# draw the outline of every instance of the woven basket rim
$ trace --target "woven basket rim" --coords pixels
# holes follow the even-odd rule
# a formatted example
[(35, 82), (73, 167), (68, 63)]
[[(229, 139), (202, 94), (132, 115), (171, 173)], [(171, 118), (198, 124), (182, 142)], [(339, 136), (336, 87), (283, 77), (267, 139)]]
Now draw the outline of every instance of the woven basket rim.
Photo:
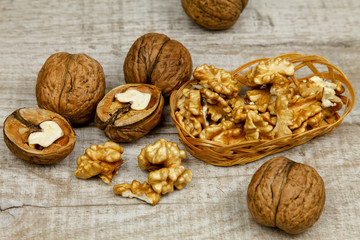
[[(350, 82), (343, 71), (331, 63), (324, 57), (316, 55), (305, 55), (297, 53), (287, 53), (273, 58), (281, 57), (286, 59), (295, 64), (295, 72), (307, 66), (315, 73), (306, 77), (316, 76), (328, 76), (333, 80), (339, 80), (346, 87), (347, 93), (344, 104), (342, 114), (334, 123), (323, 126), (301, 133), (293, 134), (275, 138), (270, 140), (256, 140), (244, 141), (230, 145), (225, 145), (221, 143), (209, 140), (204, 140), (193, 136), (181, 127), (175, 116), (177, 101), (181, 96), (183, 90), (196, 81), (192, 79), (182, 85), (180, 89), (173, 91), (170, 97), (171, 116), (174, 122), (178, 132), (178, 136), (180, 140), (190, 153), (195, 157), (213, 165), (224, 166), (229, 166), (249, 163), (271, 154), (285, 150), (304, 143), (315, 137), (329, 132), (341, 124), (346, 115), (354, 108), (355, 102), (355, 92)], [(239, 79), (243, 70), (255, 65), (261, 61), (270, 59), (272, 58), (259, 58), (244, 64), (233, 71), (232, 73), (235, 79)], [(327, 67), (328, 72), (319, 72), (313, 64), (319, 64)], [(293, 81), (299, 81), (294, 76)]]

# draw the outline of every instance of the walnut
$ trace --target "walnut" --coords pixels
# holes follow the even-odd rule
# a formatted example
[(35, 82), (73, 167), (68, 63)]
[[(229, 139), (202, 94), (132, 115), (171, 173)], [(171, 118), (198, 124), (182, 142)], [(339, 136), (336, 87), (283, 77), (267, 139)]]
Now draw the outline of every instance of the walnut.
[(317, 76), (312, 76), (308, 81), (304, 81), (299, 84), (299, 91), (302, 97), (309, 97), (315, 95), (319, 96), (318, 99), (321, 100), (323, 108), (334, 107), (338, 110), (342, 108), (342, 102), (338, 95), (342, 92), (341, 81), (340, 84), (339, 84), (328, 82), (321, 78)]
[[(203, 114), (201, 102), (201, 95), (200, 90), (188, 90), (188, 110), (191, 114), (196, 115), (201, 115)], [(185, 96), (187, 95), (185, 94), (184, 94)]]
[(179, 122), (182, 127), (190, 134), (195, 137), (199, 135), (202, 129), (202, 121), (205, 119), (202, 117), (196, 116), (192, 116), (189, 112), (184, 115), (181, 114), (181, 112), (176, 112), (175, 115), (176, 118)]
[(323, 126), (334, 122), (334, 121), (327, 122), (327, 120), (324, 116), (324, 114), (323, 112), (319, 112), (314, 116), (309, 118), (301, 124), (301, 126), (293, 130), (293, 133), (301, 133), (305, 132), (309, 129), (313, 129), (314, 128)]
[(270, 139), (274, 137), (274, 133), (273, 132), (274, 126), (272, 126), (269, 122), (264, 119), (262, 115), (258, 114), (259, 113), (255, 110), (251, 110), (247, 112), (246, 120), (244, 125), (244, 129), (245, 135), (246, 140), (268, 139)]
[(200, 90), (201, 93), (203, 98), (210, 104), (220, 105), (225, 113), (227, 114), (232, 112), (232, 110), (228, 103), (227, 102), (222, 96), (215, 92), (214, 92), (209, 89), (205, 88), (204, 88)]
[(138, 163), (139, 167), (143, 170), (152, 171), (157, 170), (164, 167), (167, 168), (175, 166), (181, 165), (182, 159), (186, 158), (186, 153), (184, 150), (180, 150), (177, 144), (173, 142), (169, 142), (162, 138), (158, 140), (153, 144), (148, 144), (146, 147), (142, 148), (140, 153), (138, 157)]
[(164, 139), (160, 139), (153, 144), (148, 145), (142, 149), (138, 157), (138, 164), (141, 169), (149, 171), (148, 180), (155, 192), (165, 194), (169, 192), (173, 192), (175, 187), (180, 190), (186, 186), (186, 184), (191, 182), (192, 178), (192, 172), (188, 168), (186, 171), (184, 166), (182, 166), (182, 161), (186, 156), (186, 152), (179, 149), (177, 144), (173, 142), (169, 142)]
[(99, 103), (96, 110), (95, 123), (99, 128), (104, 130), (106, 136), (116, 142), (130, 142), (145, 135), (159, 123), (161, 119), (164, 105), (164, 101), (160, 89), (153, 85), (145, 84), (126, 84), (115, 88), (108, 92), (104, 98)]
[(299, 83), (299, 93), (302, 97), (306, 98), (315, 95), (321, 95), (323, 90), (323, 88), (319, 85), (313, 82), (306, 80), (305, 80)]
[(272, 83), (270, 89), (270, 93), (273, 97), (275, 96), (282, 95), (286, 97), (290, 102), (291, 103), (295, 101), (300, 97), (299, 93), (299, 89), (298, 87), (293, 81), (286, 77), (281, 75), (276, 75), (272, 81)]
[(176, 118), (183, 127), (187, 131), (194, 136), (197, 136), (201, 131), (202, 127), (208, 124), (206, 117), (207, 106), (201, 106), (201, 94), (199, 90), (193, 90), (195, 89), (190, 90), (185, 88), (183, 91), (183, 97), (178, 101), (177, 106), (180, 110), (174, 114)]
[[(245, 79), (241, 80), (243, 84), (248, 85), (246, 86), (253, 87), (260, 86), (266, 84), (273, 83), (277, 77), (288, 76), (294, 75), (295, 71), (295, 67), (294, 64), (285, 59), (281, 58), (274, 58), (264, 61), (262, 61), (257, 65), (249, 70), (245, 75)], [(286, 82), (287, 81), (285, 77)]]
[(234, 122), (237, 123), (244, 123), (247, 117), (247, 112), (250, 110), (256, 110), (257, 108), (257, 106), (250, 104), (246, 103), (244, 98), (239, 98), (232, 104), (233, 108), (231, 115)]
[(221, 133), (226, 130), (223, 124), (219, 123), (221, 124), (212, 124), (203, 129), (199, 135), (200, 140), (201, 139), (212, 140), (213, 138)]
[(194, 79), (198, 80), (200, 85), (204, 86), (208, 85), (212, 89), (218, 94), (222, 94), (228, 97), (232, 97), (237, 96), (241, 88), (241, 84), (235, 79), (231, 73), (224, 70), (215, 68), (213, 65), (209, 66), (205, 64), (197, 67), (196, 68), (193, 73)]
[(275, 102), (275, 112), (277, 117), (277, 121), (276, 125), (273, 130), (275, 134), (275, 136), (280, 137), (287, 135), (292, 134), (292, 132), (289, 126), (293, 124), (294, 115), (294, 111), (293, 110), (289, 108), (289, 99), (284, 95), (278, 95)]
[(269, 104), (270, 104), (271, 95), (268, 89), (256, 89), (254, 90), (248, 90), (246, 93), (246, 94), (245, 98), (249, 99), (250, 102), (248, 103), (254, 104), (259, 112), (266, 112)]
[(208, 114), (213, 122), (217, 122), (222, 120), (225, 119), (227, 114), (224, 112), (224, 108), (221, 108), (223, 107), (216, 104), (206, 104), (207, 107), (206, 118)]
[(185, 167), (181, 165), (177, 165), (172, 167), (158, 169), (160, 170), (151, 171), (148, 176), (148, 181), (151, 185), (154, 191), (158, 193), (164, 194), (175, 191), (174, 190), (174, 186), (179, 190), (183, 189), (186, 185), (192, 181), (192, 173), (190, 169), (185, 169)]
[(239, 128), (234, 128), (223, 131), (212, 139), (213, 141), (221, 143), (225, 145), (231, 145), (236, 144), (240, 142), (245, 140), (244, 136), (244, 132), (243, 129)]
[(106, 183), (111, 183), (112, 179), (117, 173), (120, 167), (125, 161), (121, 159), (121, 155), (124, 151), (122, 147), (118, 144), (113, 142), (107, 142), (103, 145), (91, 145), (90, 148), (86, 149), (84, 155), (80, 156), (77, 160), (77, 169), (74, 174), (77, 178), (86, 179), (90, 178), (97, 175)]
[(192, 90), (186, 88), (186, 89), (183, 90), (183, 96), (179, 102), (178, 103), (178, 108), (181, 109), (181, 113), (183, 114), (188, 111), (192, 114), (195, 115), (201, 115), (203, 114), (203, 110), (201, 104), (201, 95), (200, 90), (196, 90), (192, 89)]
[(51, 111), (56, 112), (68, 119), (73, 124), (82, 124), (87, 122), (94, 117), (96, 106), (105, 94), (105, 76), (101, 65), (94, 59), (84, 54), (71, 54), (63, 52), (53, 54), (48, 58), (38, 74), (36, 86), (36, 95), (38, 106)]
[(321, 112), (322, 112), (321, 102), (317, 100), (313, 97), (310, 97), (306, 98), (300, 98), (289, 108), (291, 109), (293, 113), (293, 117), (290, 124), (289, 125), (291, 129), (295, 129), (301, 126), (303, 123), (305, 121)]
[(115, 185), (113, 188), (114, 193), (123, 196), (121, 197), (136, 198), (142, 200), (154, 206), (155, 205), (159, 202), (161, 198), (161, 194), (154, 191), (150, 185), (146, 182), (141, 183), (135, 180), (132, 181), (131, 185), (126, 183)]
[(15, 111), (5, 119), (3, 131), (4, 140), (8, 148), (17, 156), (22, 159), (33, 163), (42, 164), (52, 164), (63, 160), (73, 150), (76, 140), (75, 134), (71, 126), (67, 121), (67, 120), (58, 114), (44, 109), (30, 108), (22, 108)]
[(245, 8), (247, 4), (248, 0), (210, 0), (182, 0), (182, 5), (184, 10), (188, 16), (201, 26), (209, 30), (220, 30), (227, 29), (234, 25), (239, 17), (241, 13)]
[(168, 98), (172, 91), (178, 89), (182, 84), (190, 79), (192, 71), (192, 62), (190, 53), (181, 43), (175, 40), (172, 40), (164, 34), (154, 33), (149, 33), (138, 38), (130, 48), (125, 60), (123, 68), (126, 82), (129, 83), (145, 83), (155, 85), (161, 89), (164, 97)]
[(232, 142), (237, 137), (243, 136), (242, 135), (242, 130), (237, 128), (234, 128), (235, 126), (234, 122), (227, 120), (223, 120), (222, 122), (218, 124), (214, 124), (210, 125), (203, 129), (199, 136), (200, 139), (212, 140), (214, 141), (221, 142), (225, 144), (229, 144), (227, 143)]
[(305, 164), (298, 163), (284, 157), (276, 157), (263, 164), (254, 174), (248, 187), (247, 200), (249, 209), (252, 215), (257, 222), (266, 226), (277, 227), (291, 234), (296, 234), (304, 231), (311, 227), (319, 218), (325, 205), (325, 190), (324, 183), (322, 179), (315, 169)]

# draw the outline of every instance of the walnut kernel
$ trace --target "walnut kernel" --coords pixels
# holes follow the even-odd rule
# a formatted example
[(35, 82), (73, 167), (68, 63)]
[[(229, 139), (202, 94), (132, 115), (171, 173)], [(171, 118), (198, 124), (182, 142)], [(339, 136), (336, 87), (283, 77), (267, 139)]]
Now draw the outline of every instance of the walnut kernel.
[(186, 152), (179, 149), (177, 144), (173, 142), (169, 142), (162, 138), (158, 140), (153, 144), (149, 144), (142, 149), (138, 157), (138, 164), (140, 169), (150, 171), (150, 172), (162, 168), (168, 168), (173, 166), (177, 166), (182, 164), (182, 159), (186, 158)]
[(161, 194), (154, 191), (150, 185), (146, 182), (142, 184), (139, 182), (135, 180), (132, 181), (131, 185), (126, 183), (115, 185), (113, 188), (114, 193), (123, 196), (121, 197), (136, 198), (142, 200), (154, 206), (155, 205), (159, 202), (161, 198)]
[(112, 179), (117, 173), (120, 167), (125, 161), (121, 159), (121, 155), (124, 151), (122, 147), (118, 144), (113, 142), (107, 142), (103, 145), (91, 145), (90, 148), (86, 149), (84, 155), (80, 156), (77, 160), (77, 169), (74, 174), (77, 178), (86, 179), (90, 178), (97, 175), (106, 183), (111, 183)]

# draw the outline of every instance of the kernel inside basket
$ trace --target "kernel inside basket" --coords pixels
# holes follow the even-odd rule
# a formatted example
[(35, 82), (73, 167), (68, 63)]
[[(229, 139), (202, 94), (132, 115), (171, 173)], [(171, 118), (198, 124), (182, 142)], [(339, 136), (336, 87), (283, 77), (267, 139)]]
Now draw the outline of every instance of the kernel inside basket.
[(170, 104), (172, 109), (172, 117), (178, 130), (180, 139), (192, 155), (216, 165), (227, 165), (242, 164), (253, 161), (267, 155), (284, 150), (303, 143), (318, 135), (331, 131), (334, 127), (339, 125), (346, 114), (350, 112), (354, 104), (353, 100), (355, 96), (351, 85), (344, 74), (336, 67), (330, 64), (325, 58), (313, 55), (287, 54), (275, 58), (254, 60), (242, 66), (231, 73), (212, 66), (203, 65), (196, 68), (193, 74), (194, 78), (173, 94)]
[(260, 63), (246, 72), (239, 81), (250, 88), (240, 94), (241, 86), (230, 73), (212, 66), (203, 65), (196, 68), (194, 72), (194, 78), (197, 82), (188, 88), (182, 89), (182, 96), (178, 102), (175, 116), (179, 122), (192, 136), (225, 144), (235, 144), (240, 141), (248, 140), (271, 139), (295, 133), (301, 133), (325, 125), (333, 123), (340, 118), (337, 110), (342, 108), (342, 102), (339, 96), (345, 91), (340, 81), (333, 83), (317, 76), (305, 77), (295, 82), (291, 77), (295, 74), (295, 65), (283, 58), (274, 58)]

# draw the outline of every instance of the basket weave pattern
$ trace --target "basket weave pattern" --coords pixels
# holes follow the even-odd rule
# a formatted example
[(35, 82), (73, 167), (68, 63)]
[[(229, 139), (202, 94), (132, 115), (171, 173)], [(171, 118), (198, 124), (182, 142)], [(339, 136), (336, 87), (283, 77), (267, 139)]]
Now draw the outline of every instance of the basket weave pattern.
[[(353, 108), (355, 104), (355, 94), (352, 86), (343, 72), (337, 67), (333, 65), (326, 59), (320, 56), (314, 55), (304, 55), (296, 53), (279, 55), (278, 57), (285, 58), (295, 65), (295, 74), (291, 77), (295, 84), (297, 84), (304, 79), (316, 76), (333, 81), (341, 81), (345, 87), (347, 96), (342, 98), (344, 104), (341, 116), (336, 122), (301, 133), (288, 135), (269, 140), (257, 140), (245, 141), (232, 145), (225, 145), (214, 141), (206, 140), (194, 137), (185, 130), (182, 127), (175, 117), (175, 112), (177, 109), (177, 102), (181, 97), (183, 89), (191, 86), (194, 81), (193, 79), (183, 85), (179, 90), (173, 92), (170, 99), (171, 115), (177, 129), (179, 139), (193, 156), (210, 164), (221, 166), (229, 166), (249, 163), (271, 154), (285, 150), (304, 143), (319, 135), (327, 133), (336, 127), (340, 125), (344, 118)], [(262, 58), (247, 63), (232, 72), (235, 79), (241, 79), (243, 73), (252, 66), (256, 66), (260, 61), (267, 60), (269, 58)], [(298, 79), (296, 76), (303, 74)]]

